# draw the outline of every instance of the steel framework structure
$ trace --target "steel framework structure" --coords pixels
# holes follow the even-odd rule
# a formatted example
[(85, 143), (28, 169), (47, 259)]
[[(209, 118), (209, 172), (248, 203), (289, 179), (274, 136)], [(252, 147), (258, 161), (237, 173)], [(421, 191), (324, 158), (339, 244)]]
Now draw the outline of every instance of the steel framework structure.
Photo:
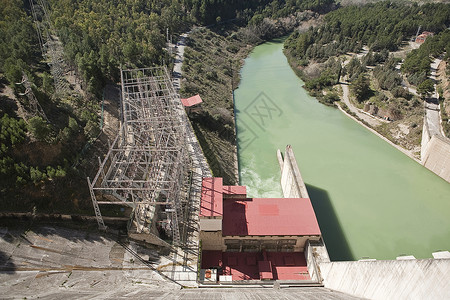
[(67, 65), (64, 59), (64, 50), (62, 45), (51, 22), (48, 6), (45, 0), (29, 0), (32, 14), (38, 37), (40, 47), (43, 57), (47, 59), (50, 66), (50, 71), (54, 80), (55, 90), (55, 94), (61, 96), (65, 96), (71, 93), (70, 85), (65, 78), (65, 74), (68, 69)]
[(181, 117), (184, 112), (179, 97), (175, 92), (166, 67), (127, 70), (121, 70), (122, 87), (121, 104), (121, 129), (111, 146), (104, 160), (100, 161), (100, 167), (92, 183), (88, 177), (88, 183), (100, 230), (105, 228), (99, 205), (108, 204), (129, 205), (133, 210), (131, 221), (133, 232), (158, 235), (155, 224), (168, 235), (172, 237), (173, 243), (179, 245), (183, 243), (182, 227), (186, 222), (184, 213), (189, 197), (189, 176), (192, 164), (187, 151), (185, 128)]
[(23, 74), (22, 81), (16, 84), (24, 85), (25, 91), (19, 95), (26, 96), (27, 96), (28, 100), (28, 105), (22, 105), (19, 100), (19, 102), (20, 108), (24, 114), (25, 118), (25, 122), (26, 120), (28, 123), (28, 119), (33, 118), (31, 117), (39, 116), (48, 122), (50, 122), (49, 121), (37, 99), (35, 96), (30, 83), (28, 77), (24, 72)]

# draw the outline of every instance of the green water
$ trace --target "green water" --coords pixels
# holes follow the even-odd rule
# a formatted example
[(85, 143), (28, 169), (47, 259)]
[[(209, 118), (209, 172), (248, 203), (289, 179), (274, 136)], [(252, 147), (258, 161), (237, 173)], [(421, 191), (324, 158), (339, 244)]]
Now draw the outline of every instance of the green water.
[(252, 197), (278, 197), (282, 195), (279, 182), (280, 172), (276, 154), (278, 148), (284, 151), (286, 144), (292, 144), (300, 170), (309, 192), (326, 243), (332, 260), (353, 260), (365, 257), (380, 259), (392, 259), (401, 254), (413, 255), (419, 258), (431, 258), (433, 252), (439, 250), (450, 250), (450, 185), (336, 109), (324, 106), (308, 95), (302, 87), (303, 83), (290, 68), (282, 51), (282, 41), (277, 41), (257, 46), (247, 59), (241, 71), (242, 81), (235, 93), (235, 99), (241, 184), (248, 186), (248, 194)]

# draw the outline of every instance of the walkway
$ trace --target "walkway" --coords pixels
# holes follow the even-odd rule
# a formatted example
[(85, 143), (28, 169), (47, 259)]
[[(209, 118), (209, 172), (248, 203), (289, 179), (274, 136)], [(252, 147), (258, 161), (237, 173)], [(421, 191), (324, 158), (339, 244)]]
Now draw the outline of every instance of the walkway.
[(189, 32), (185, 33), (180, 36), (180, 40), (178, 41), (176, 50), (175, 61), (173, 71), (173, 84), (178, 94), (181, 87), (181, 83), (182, 65), (184, 58), (184, 52), (186, 45), (186, 40), (189, 34)]
[(349, 91), (348, 82), (341, 82), (340, 85), (343, 91), (343, 101), (347, 106), (351, 112), (356, 113), (357, 117), (366, 122), (371, 126), (374, 127), (378, 126), (382, 123), (381, 122), (373, 117), (363, 112), (352, 104), (349, 98)]
[(438, 67), (441, 62), (441, 59), (434, 59), (431, 65), (431, 70), (430, 79), (432, 79), (434, 83), (434, 91), (431, 97), (426, 100), (425, 105), (425, 112), (427, 120), (429, 131), (430, 136), (437, 135), (442, 136), (440, 113), (439, 96), (437, 92), (436, 85), (436, 74)]
[[(183, 109), (180, 113), (183, 120), (186, 125), (186, 132), (189, 145), (189, 150), (192, 155), (192, 159), (194, 160), (194, 166), (198, 167), (203, 177), (212, 177), (211, 172), (196, 136), (189, 120), (186, 114)], [(176, 50), (175, 62), (173, 72), (173, 85), (178, 95), (181, 87), (181, 83), (182, 65), (184, 57), (185, 43), (189, 33), (182, 34)], [(201, 186), (201, 179), (200, 184)]]

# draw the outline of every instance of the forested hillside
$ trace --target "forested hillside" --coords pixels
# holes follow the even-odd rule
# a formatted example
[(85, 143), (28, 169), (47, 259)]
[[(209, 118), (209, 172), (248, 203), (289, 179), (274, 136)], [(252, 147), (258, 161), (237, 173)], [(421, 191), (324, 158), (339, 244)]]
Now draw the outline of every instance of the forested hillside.
[[(68, 68), (64, 70), (63, 79), (71, 88), (68, 94), (61, 95), (56, 92), (48, 57), (41, 53), (29, 1), (15, 0), (4, 0), (0, 6), (0, 120), (1, 124), (0, 149), (0, 205), (3, 210), (31, 211), (35, 207), (38, 211), (53, 212), (92, 213), (85, 177), (95, 169), (96, 156), (106, 151), (106, 138), (100, 129), (102, 121), (101, 110), (105, 84), (118, 82), (120, 77), (120, 67), (144, 67), (165, 64), (171, 67), (172, 59), (166, 49), (167, 40), (176, 41), (180, 33), (188, 31), (193, 25), (209, 25), (229, 21), (244, 27), (250, 22), (252, 27), (246, 31), (247, 37), (253, 36), (255, 44), (278, 33), (279, 25), (265, 19), (289, 16), (300, 10), (310, 9), (316, 12), (330, 11), (334, 2), (330, 0), (283, 1), (279, 0), (240, 1), (234, 0), (138, 0), (134, 1), (120, 0), (111, 1), (101, 0), (47, 0), (52, 40), (61, 41), (64, 49), (64, 61)], [(45, 115), (27, 115), (20, 107), (27, 111), (31, 105), (23, 83), (19, 85), (24, 74), (28, 77), (32, 92)], [(225, 95), (208, 94), (205, 98), (212, 105)], [(232, 107), (227, 100), (224, 110), (232, 117)], [(206, 114), (215, 119), (216, 113)], [(191, 87), (200, 84), (194, 81)], [(215, 122), (212, 126), (224, 125)], [(234, 134), (231, 127), (226, 130)], [(233, 142), (233, 136), (226, 139)], [(202, 80), (203, 74), (196, 79)], [(230, 49), (233, 55), (236, 50)], [(206, 118), (202, 123), (208, 123)]]
[[(315, 96), (325, 103), (330, 104), (338, 100), (337, 93), (342, 92), (338, 83), (346, 81), (350, 83), (351, 96), (355, 101), (355, 106), (372, 114), (396, 122), (388, 123), (384, 122), (378, 129), (382, 134), (411, 150), (420, 144), (420, 132), (423, 111), (420, 104), (434, 89), (433, 83), (429, 78), (431, 60), (440, 57), (448, 62), (450, 47), (449, 33), (450, 19), (450, 4), (438, 3), (419, 5), (414, 3), (384, 1), (371, 4), (343, 7), (327, 14), (323, 25), (306, 31), (293, 33), (285, 43), (285, 52), (292, 67), (305, 82), (305, 87)], [(432, 33), (423, 44), (412, 42), (418, 33), (426, 31)]]
[[(235, 176), (236, 169), (235, 152), (236, 138), (234, 128), (234, 108), (232, 94), (232, 89), (237, 88), (239, 83), (239, 71), (245, 58), (254, 46), (265, 41), (288, 34), (303, 23), (316, 22), (320, 14), (312, 11), (302, 11), (300, 7), (301, 1), (287, 1), (281, 10), (278, 10), (280, 1), (273, 1), (270, 5), (255, 10), (252, 16), (237, 20), (233, 23), (221, 24), (197, 29), (190, 33), (183, 66), (183, 74), (182, 87), (180, 92), (182, 97), (189, 97), (199, 93), (203, 99), (202, 110), (198, 112), (190, 114), (190, 118), (209, 164), (215, 176), (223, 177), (226, 184), (237, 184)], [(316, 2), (315, 11), (325, 11), (330, 8), (331, 1)], [(288, 11), (293, 14), (285, 15)]]
[(170, 62), (170, 58), (165, 50), (167, 37), (175, 41), (180, 33), (187, 31), (193, 24), (204, 25), (212, 24), (231, 19), (235, 19), (244, 25), (256, 15), (255, 22), (264, 17), (279, 17), (286, 16), (299, 10), (311, 9), (319, 11), (328, 9), (334, 1), (330, 0), (317, 1), (313, 0), (298, 1), (264, 0), (253, 1), (229, 0), (177, 0), (127, 1), (85, 0), (76, 2), (69, 0), (49, 0), (51, 4), (53, 21), (64, 44), (66, 55), (69, 61), (87, 84), (87, 88), (90, 92), (98, 94), (100, 89), (106, 80), (118, 80), (120, 66), (136, 67), (159, 65)]
[[(173, 58), (167, 48), (167, 41), (177, 41), (180, 34), (198, 26), (207, 27), (192, 33), (189, 41), (191, 48), (186, 51), (185, 78), (182, 82), (182, 97), (200, 93), (204, 100), (204, 111), (191, 116), (195, 128), (214, 171), (215, 175), (224, 177), (233, 184), (232, 150), (235, 141), (231, 89), (237, 87), (239, 70), (243, 58), (253, 46), (266, 40), (289, 33), (301, 25), (318, 24), (322, 18), (318, 15), (326, 13), (325, 25), (295, 32), (286, 42), (286, 52), (296, 71), (305, 75), (306, 87), (330, 103), (338, 99), (337, 92), (331, 90), (323, 96), (320, 91), (325, 87), (334, 85), (344, 75), (361, 87), (361, 98), (370, 97), (381, 105), (393, 99), (406, 99), (411, 107), (417, 107), (417, 99), (396, 85), (404, 78), (410, 84), (422, 87), (425, 92), (430, 58), (442, 54), (448, 48), (449, 5), (441, 4), (416, 5), (392, 2), (381, 2), (364, 6), (349, 6), (332, 11), (338, 7), (333, 0), (134, 0), (47, 0), (52, 40), (62, 42), (66, 67), (62, 79), (71, 87), (68, 94), (57, 94), (48, 57), (41, 53), (29, 1), (17, 0), (4, 0), (0, 6), (0, 168), (0, 206), (5, 210), (29, 211), (35, 206), (39, 211), (92, 213), (85, 177), (96, 168), (97, 156), (105, 152), (107, 146), (105, 134), (102, 130), (102, 101), (105, 85), (117, 83), (120, 78), (120, 68), (156, 66), (164, 64), (171, 68)], [(399, 60), (389, 56), (390, 52), (404, 46), (405, 40), (414, 35), (419, 25), (425, 30), (436, 32), (435, 36), (427, 40), (423, 46), (406, 57), (401, 68), (403, 74), (398, 73)], [(344, 69), (341, 54), (360, 51), (366, 44), (371, 50), (361, 59), (350, 60)], [(43, 114), (26, 114), (31, 106), (30, 90), (42, 109)], [(31, 86), (28, 92), (22, 80), (25, 74)], [(312, 64), (316, 66), (313, 73), (301, 72)], [(212, 144), (223, 145), (221, 149), (211, 149)], [(376, 87), (384, 91), (373, 93)], [(368, 72), (369, 65), (374, 71)]]

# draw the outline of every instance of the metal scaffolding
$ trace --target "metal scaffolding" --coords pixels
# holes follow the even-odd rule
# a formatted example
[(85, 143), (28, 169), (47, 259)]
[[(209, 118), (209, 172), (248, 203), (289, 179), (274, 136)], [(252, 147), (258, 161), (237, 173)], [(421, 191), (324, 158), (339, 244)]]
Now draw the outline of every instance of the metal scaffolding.
[(181, 117), (184, 112), (179, 97), (175, 92), (166, 67), (127, 70), (121, 70), (122, 89), (121, 106), (121, 112), (122, 122), (120, 131), (111, 146), (104, 160), (100, 161), (100, 168), (92, 182), (87, 178), (95, 211), (100, 229), (105, 228), (99, 205), (107, 204), (128, 205), (133, 209), (130, 223), (132, 232), (150, 234), (155, 236), (164, 235), (171, 237), (174, 244), (179, 245), (184, 243), (183, 228), (186, 222), (185, 208), (188, 204), (189, 194), (189, 181), (192, 164), (187, 151), (186, 130)]

